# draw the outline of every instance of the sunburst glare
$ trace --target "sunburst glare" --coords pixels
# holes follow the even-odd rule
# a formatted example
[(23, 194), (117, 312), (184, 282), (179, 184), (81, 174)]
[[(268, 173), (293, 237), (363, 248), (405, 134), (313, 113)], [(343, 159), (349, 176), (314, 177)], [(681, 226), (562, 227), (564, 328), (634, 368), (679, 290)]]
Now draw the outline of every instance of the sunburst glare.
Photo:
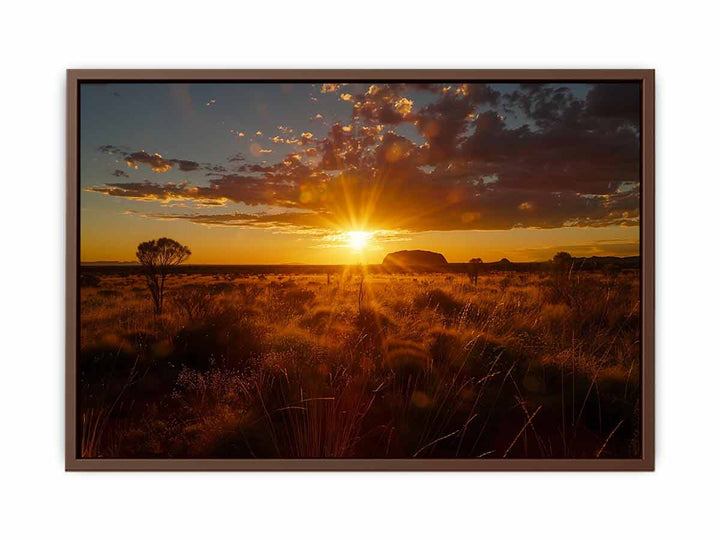
[(361, 251), (365, 248), (372, 237), (374, 233), (365, 231), (350, 231), (344, 234), (347, 242), (347, 246), (356, 251)]

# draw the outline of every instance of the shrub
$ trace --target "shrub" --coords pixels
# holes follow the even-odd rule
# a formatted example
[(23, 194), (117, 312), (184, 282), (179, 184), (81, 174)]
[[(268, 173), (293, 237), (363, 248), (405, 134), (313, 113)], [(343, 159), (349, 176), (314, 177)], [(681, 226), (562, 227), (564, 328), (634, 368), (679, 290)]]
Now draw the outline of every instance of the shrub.
[(91, 274), (85, 274), (81, 273), (80, 277), (79, 282), (80, 287), (97, 287), (100, 285), (101, 281), (99, 277), (95, 275)]
[(214, 307), (211, 295), (207, 289), (203, 287), (193, 286), (186, 286), (175, 292), (173, 296), (173, 300), (180, 310), (184, 312), (189, 320), (203, 319), (210, 315)]
[(391, 370), (397, 375), (403, 377), (414, 375), (418, 375), (426, 371), (429, 371), (432, 365), (432, 358), (422, 347), (415, 343), (408, 341), (390, 339), (386, 341), (385, 367)]
[(437, 311), (446, 317), (455, 317), (463, 310), (463, 304), (454, 299), (451, 295), (440, 289), (432, 289), (415, 297), (413, 304), (416, 310), (426, 309), (424, 308)]

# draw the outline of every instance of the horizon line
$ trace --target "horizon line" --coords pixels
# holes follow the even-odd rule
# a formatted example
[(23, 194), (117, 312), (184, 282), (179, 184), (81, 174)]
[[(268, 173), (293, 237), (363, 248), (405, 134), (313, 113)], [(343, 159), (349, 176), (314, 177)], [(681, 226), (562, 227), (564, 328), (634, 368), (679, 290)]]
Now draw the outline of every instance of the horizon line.
[[(337, 267), (348, 266), (381, 266), (385, 263), (305, 263), (301, 262), (271, 263), (258, 262), (252, 263), (220, 263), (204, 262), (200, 263), (184, 262), (177, 266), (226, 266), (230, 267), (235, 266), (333, 266)], [(80, 260), (79, 265), (105, 265), (142, 266), (138, 261), (113, 261), (109, 260), (87, 261)], [(607, 255), (571, 256), (574, 259), (588, 259), (592, 258), (603, 259), (612, 258), (619, 259), (640, 258), (640, 254), (634, 255)], [(490, 261), (483, 261), (482, 264), (493, 264), (500, 263), (504, 260), (512, 264), (533, 264), (549, 262), (553, 258), (528, 261), (513, 261), (505, 257), (498, 260)], [(448, 261), (443, 264), (467, 264), (471, 262), (470, 261)]]

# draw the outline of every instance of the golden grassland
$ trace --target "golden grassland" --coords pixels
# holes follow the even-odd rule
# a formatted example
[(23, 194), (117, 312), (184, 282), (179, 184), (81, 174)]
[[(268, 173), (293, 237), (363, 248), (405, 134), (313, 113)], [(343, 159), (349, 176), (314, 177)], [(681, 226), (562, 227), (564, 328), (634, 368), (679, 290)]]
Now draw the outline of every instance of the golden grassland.
[(590, 271), (558, 275), (548, 272), (498, 272), (479, 276), (476, 284), (458, 274), (320, 275), (170, 275), (164, 315), (155, 318), (143, 276), (94, 275), (81, 286), (79, 373), (78, 377), (80, 452), (83, 457), (118, 458), (299, 458), (306, 457), (441, 458), (623, 458), (639, 456), (640, 343), (639, 280), (636, 269), (611, 272)]

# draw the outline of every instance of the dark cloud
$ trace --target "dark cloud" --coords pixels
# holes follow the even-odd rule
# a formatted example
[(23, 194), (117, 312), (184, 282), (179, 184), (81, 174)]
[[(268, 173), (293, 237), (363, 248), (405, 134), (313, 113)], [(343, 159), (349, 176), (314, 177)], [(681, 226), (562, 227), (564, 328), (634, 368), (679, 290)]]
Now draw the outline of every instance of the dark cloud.
[(115, 169), (111, 174), (112, 176), (119, 177), (124, 177), (126, 178), (130, 176), (124, 171), (120, 169)]
[(514, 108), (518, 108), (527, 118), (532, 120), (538, 126), (543, 129), (551, 127), (559, 122), (563, 116), (568, 116), (581, 110), (583, 103), (574, 98), (569, 88), (565, 87), (557, 87), (540, 84), (522, 84), (519, 89), (505, 96), (505, 111), (512, 113)]
[[(208, 170), (213, 170), (214, 165), (208, 164), (203, 164), (203, 166), (194, 161), (183, 159), (166, 159), (158, 153), (151, 154), (144, 151), (130, 152), (125, 148), (112, 145), (103, 145), (98, 147), (98, 151), (112, 155), (119, 154), (125, 161), (126, 165), (130, 168), (139, 169), (141, 165), (147, 165), (153, 172), (162, 173), (166, 172), (176, 166), (181, 172), (189, 172), (204, 168)], [(122, 172), (117, 170), (113, 173), (113, 176), (124, 176), (117, 173)]]
[(106, 144), (107, 145), (102, 145), (97, 148), (98, 151), (103, 153), (110, 154), (125, 154), (127, 150), (126, 148), (122, 148), (117, 146)]
[(197, 163), (182, 161), (182, 164), (178, 163), (178, 160), (166, 160), (159, 153), (150, 154), (143, 151), (130, 153), (125, 155), (125, 160), (128, 167), (138, 169), (140, 164), (147, 165), (153, 172), (162, 173), (167, 171), (172, 168), (174, 163), (178, 164), (181, 170), (188, 170), (183, 168), (183, 165), (191, 170), (197, 169)]
[(587, 94), (587, 113), (600, 120), (605, 119), (624, 121), (632, 125), (639, 124), (640, 102), (640, 84), (614, 83), (607, 83), (601, 85), (597, 85)]
[(227, 173), (228, 171), (227, 167), (220, 165), (216, 165), (209, 163), (204, 163), (199, 166), (202, 170), (208, 171), (206, 174), (207, 176)]
[(427, 142), (428, 146), (425, 152), (425, 162), (432, 165), (452, 159), (457, 152), (461, 141), (461, 136), (466, 130), (469, 115), (475, 110), (471, 101), (464, 96), (456, 94), (446, 93), (436, 102), (428, 105), (420, 111), (415, 122), (419, 131)]
[(605, 131), (596, 126), (590, 129), (569, 123), (559, 122), (544, 130), (532, 130), (525, 126), (509, 128), (502, 117), (491, 111), (479, 115), (473, 125), (473, 131), (461, 146), (461, 156), (474, 164), (474, 171), (482, 175), (497, 175), (501, 178), (503, 187), (556, 191), (571, 191), (581, 193), (611, 193), (624, 182), (639, 182), (639, 140), (635, 133), (627, 130), (615, 130)]
[(457, 87), (456, 92), (457, 93), (465, 97), (474, 104), (481, 105), (497, 105), (501, 96), (500, 92), (496, 91), (486, 84), (471, 84), (465, 83)]
[(173, 159), (168, 161), (172, 164), (177, 165), (180, 170), (185, 172), (197, 170), (199, 168), (199, 164), (196, 162), (188, 160), (183, 160)]
[[(220, 226), (398, 230), (408, 231), (529, 228), (596, 227), (611, 225), (636, 226), (639, 222), (640, 159), (637, 88), (632, 85), (598, 84), (582, 100), (568, 88), (530, 83), (504, 95), (484, 84), (432, 85), (422, 88), (434, 99), (418, 109), (407, 93), (408, 85), (371, 85), (366, 92), (352, 96), (353, 114), (349, 124), (334, 123), (325, 137), (303, 137), (304, 144), (274, 164), (248, 164), (240, 154), (227, 159), (238, 164), (232, 173), (222, 166), (165, 158), (157, 154), (135, 153), (125, 155), (126, 159), (160, 172), (174, 166), (181, 170), (207, 169), (212, 175), (207, 185), (114, 182), (88, 189), (95, 192), (132, 199), (166, 202), (180, 200), (207, 207), (234, 203), (275, 208), (272, 214), (213, 214), (173, 215), (151, 214), (157, 218), (183, 219), (209, 226)], [(393, 131), (395, 125), (414, 126), (421, 137), (420, 143)], [(341, 87), (326, 88), (327, 92), (342, 92)]]

